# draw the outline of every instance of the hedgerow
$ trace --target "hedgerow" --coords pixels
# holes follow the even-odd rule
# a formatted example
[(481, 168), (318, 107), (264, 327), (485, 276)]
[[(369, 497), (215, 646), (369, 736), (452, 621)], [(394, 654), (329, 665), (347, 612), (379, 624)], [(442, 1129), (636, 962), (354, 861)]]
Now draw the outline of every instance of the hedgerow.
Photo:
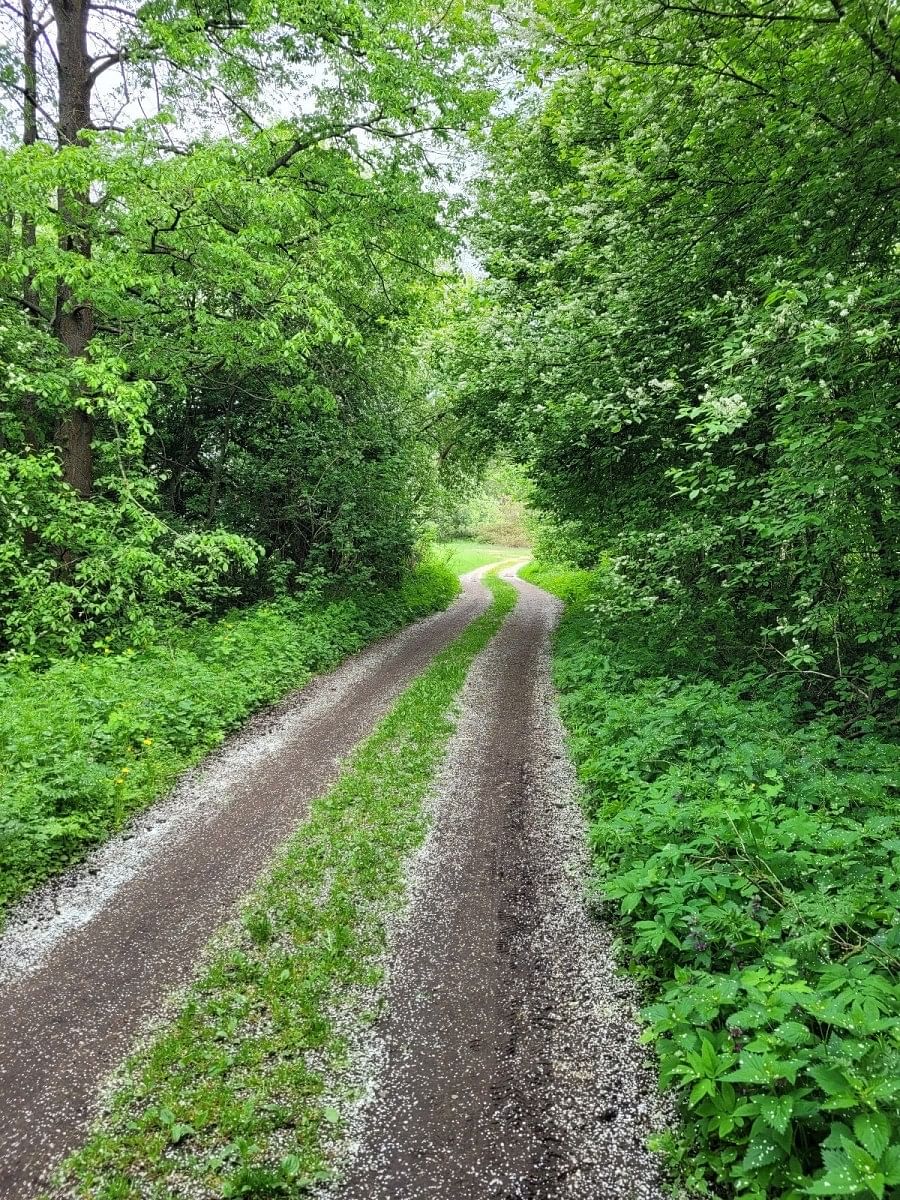
[(586, 572), (530, 566), (523, 573), (571, 601), (557, 636), (555, 664), (562, 711), (584, 790), (600, 889), (619, 920), (625, 955), (646, 989), (646, 1039), (657, 1050), (662, 1084), (676, 1090), (683, 1121), (667, 1144), (683, 1182), (702, 1191), (791, 1200), (810, 1195), (887, 1197), (900, 1195), (900, 854), (897, 747), (872, 733), (864, 739), (843, 737), (836, 723), (819, 718), (802, 722), (793, 691), (762, 686), (753, 675), (728, 681), (677, 668), (677, 652), (648, 671), (648, 616), (635, 613), (630, 621), (605, 622)]
[(173, 629), (168, 639), (137, 649), (62, 659), (43, 669), (25, 659), (0, 672), (0, 912), (26, 890), (76, 859), (86, 848), (122, 826), (128, 816), (160, 795), (184, 769), (196, 762), (253, 711), (272, 702), (373, 639), (409, 621), (446, 606), (459, 589), (457, 578), (445, 565), (428, 562), (391, 592), (357, 592), (335, 600), (314, 592), (234, 612), (222, 620)]

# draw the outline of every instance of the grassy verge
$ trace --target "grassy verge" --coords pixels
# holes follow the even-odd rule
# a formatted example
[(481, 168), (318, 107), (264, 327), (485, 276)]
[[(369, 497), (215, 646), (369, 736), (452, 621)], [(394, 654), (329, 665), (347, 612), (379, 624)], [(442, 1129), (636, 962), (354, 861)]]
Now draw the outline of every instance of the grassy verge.
[(900, 859), (897, 748), (874, 736), (847, 740), (829, 721), (798, 713), (791, 693), (755, 676), (731, 682), (710, 677), (698, 663), (690, 674), (663, 658), (648, 661), (651, 613), (605, 625), (591, 606), (593, 579), (586, 572), (531, 564), (522, 574), (569, 601), (555, 644), (555, 670), (563, 717), (584, 788), (602, 891), (618, 912), (625, 951), (647, 992), (647, 1038), (658, 1051), (662, 1080), (676, 1089), (683, 1115), (683, 1128), (667, 1145), (680, 1178), (696, 1191), (753, 1198), (832, 1196), (895, 1197), (900, 1195)]
[(527, 547), (510, 547), (462, 540), (452, 542), (436, 543), (432, 550), (434, 558), (450, 567), (456, 574), (461, 575), (482, 566), (525, 557), (529, 552)]
[(386, 914), (402, 903), (405, 858), (425, 836), (423, 801), (453, 728), (449, 711), (475, 655), (484, 647), (516, 601), (512, 586), (489, 576), (494, 602), (405, 692), (373, 734), (354, 755), (332, 792), (314, 803), (309, 817), (247, 903), (238, 926), (229, 932), (171, 1024), (132, 1062), (107, 1118), (64, 1172), (73, 1194), (97, 1200), (205, 1196), (262, 1198), (300, 1195), (326, 1171), (327, 1148), (339, 1129), (340, 1115), (326, 1100), (326, 1081), (338, 1074), (346, 1055), (347, 1018), (363, 1021), (381, 970)]
[(278, 698), (375, 638), (448, 604), (460, 587), (453, 573), (437, 562), (419, 569), (396, 592), (331, 601), (315, 598), (282, 601), (242, 611), (222, 620), (174, 633), (169, 642), (115, 655), (94, 654), (61, 661), (43, 670), (10, 667), (0, 673), (0, 920), (7, 905), (121, 826), (129, 816), (161, 795), (187, 767), (195, 763), (254, 711)]

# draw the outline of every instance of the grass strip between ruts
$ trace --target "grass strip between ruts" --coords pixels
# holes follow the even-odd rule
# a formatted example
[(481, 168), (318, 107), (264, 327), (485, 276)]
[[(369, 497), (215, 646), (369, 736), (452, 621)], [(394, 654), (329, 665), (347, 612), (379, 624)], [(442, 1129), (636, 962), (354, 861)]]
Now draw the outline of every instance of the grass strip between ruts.
[(61, 1170), (65, 1194), (103, 1200), (132, 1198), (296, 1196), (327, 1175), (328, 1147), (340, 1133), (341, 1115), (327, 1094), (347, 1058), (347, 1030), (374, 1018), (373, 1001), (383, 968), (387, 915), (403, 905), (406, 857), (422, 842), (428, 825), (423, 803), (454, 727), (452, 707), (475, 655), (487, 644), (517, 600), (515, 589), (495, 576), (486, 577), (494, 602), (403, 693), (370, 737), (354, 752), (336, 785), (313, 804), (308, 818), (280, 853), (273, 868), (249, 897), (239, 918), (222, 935), (202, 973), (173, 1018), (129, 1064), (106, 1113), (85, 1144)]

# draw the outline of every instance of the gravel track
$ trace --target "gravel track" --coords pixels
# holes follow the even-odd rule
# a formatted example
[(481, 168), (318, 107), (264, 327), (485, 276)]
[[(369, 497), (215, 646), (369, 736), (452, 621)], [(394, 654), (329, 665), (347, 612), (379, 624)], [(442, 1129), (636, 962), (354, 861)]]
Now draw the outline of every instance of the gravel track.
[(355, 1110), (337, 1165), (343, 1182), (328, 1190), (338, 1200), (551, 1200), (655, 1200), (662, 1195), (657, 1162), (644, 1147), (648, 1134), (665, 1126), (668, 1115), (637, 1039), (634, 988), (615, 971), (610, 931), (587, 914), (583, 892), (589, 864), (583, 819), (549, 677), (549, 636), (559, 611), (558, 602), (526, 582), (512, 579), (520, 593), (518, 605), (488, 648), (478, 658), (463, 693), (460, 721), (433, 801), (432, 832), (410, 865), (411, 904), (392, 932), (385, 1013), (369, 1041), (356, 1047), (357, 1062), (369, 1073), (367, 1099)]
[(64, 1155), (77, 1146), (95, 1109), (103, 1078), (122, 1061), (169, 994), (189, 981), (209, 939), (305, 815), (311, 800), (332, 785), (344, 756), (369, 732), (394, 699), (488, 604), (491, 595), (477, 580), (480, 570), (465, 578), (463, 595), (450, 607), (367, 649), (251, 721), (165, 799), (135, 819), (131, 826), (62, 878), (41, 889), (12, 913), (0, 940), (0, 1198), (20, 1200), (35, 1194)]

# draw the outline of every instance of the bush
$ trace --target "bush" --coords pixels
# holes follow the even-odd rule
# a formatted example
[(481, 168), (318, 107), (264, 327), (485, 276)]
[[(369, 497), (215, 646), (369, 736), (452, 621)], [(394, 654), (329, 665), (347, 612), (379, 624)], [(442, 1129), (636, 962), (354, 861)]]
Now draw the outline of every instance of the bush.
[(447, 604), (459, 588), (457, 578), (446, 567), (430, 562), (411, 574), (392, 592), (325, 599), (315, 594), (250, 608), (213, 623), (173, 632), (169, 641), (115, 654), (94, 654), (62, 660), (43, 670), (23, 662), (0, 673), (0, 910), (123, 824), (127, 817), (159, 796), (185, 768), (193, 764), (255, 710), (270, 703), (375, 638)]
[(792, 690), (758, 689), (753, 677), (729, 682), (673, 670), (663, 657), (648, 674), (641, 621), (601, 625), (592, 609), (586, 572), (531, 567), (530, 576), (552, 590), (578, 598), (565, 615), (556, 645), (556, 675), (564, 718), (582, 781), (602, 894), (616, 908), (630, 963), (647, 988), (646, 1039), (656, 1047), (663, 1085), (675, 1087), (684, 1121), (670, 1147), (688, 1184), (751, 1197), (900, 1195), (900, 917), (897, 747), (875, 736), (849, 741), (822, 717), (800, 724)]
[(180, 617), (208, 617), (240, 595), (238, 584), (255, 574), (260, 560), (260, 547), (248, 539), (220, 529), (174, 531), (122, 487), (118, 496), (84, 500), (62, 483), (60, 464), (53, 453), (36, 454), (20, 459), (0, 448), (0, 487), (6, 520), (0, 531), (0, 650), (27, 654), (45, 660), (107, 645), (124, 646), (130, 640), (151, 638), (159, 625)]

